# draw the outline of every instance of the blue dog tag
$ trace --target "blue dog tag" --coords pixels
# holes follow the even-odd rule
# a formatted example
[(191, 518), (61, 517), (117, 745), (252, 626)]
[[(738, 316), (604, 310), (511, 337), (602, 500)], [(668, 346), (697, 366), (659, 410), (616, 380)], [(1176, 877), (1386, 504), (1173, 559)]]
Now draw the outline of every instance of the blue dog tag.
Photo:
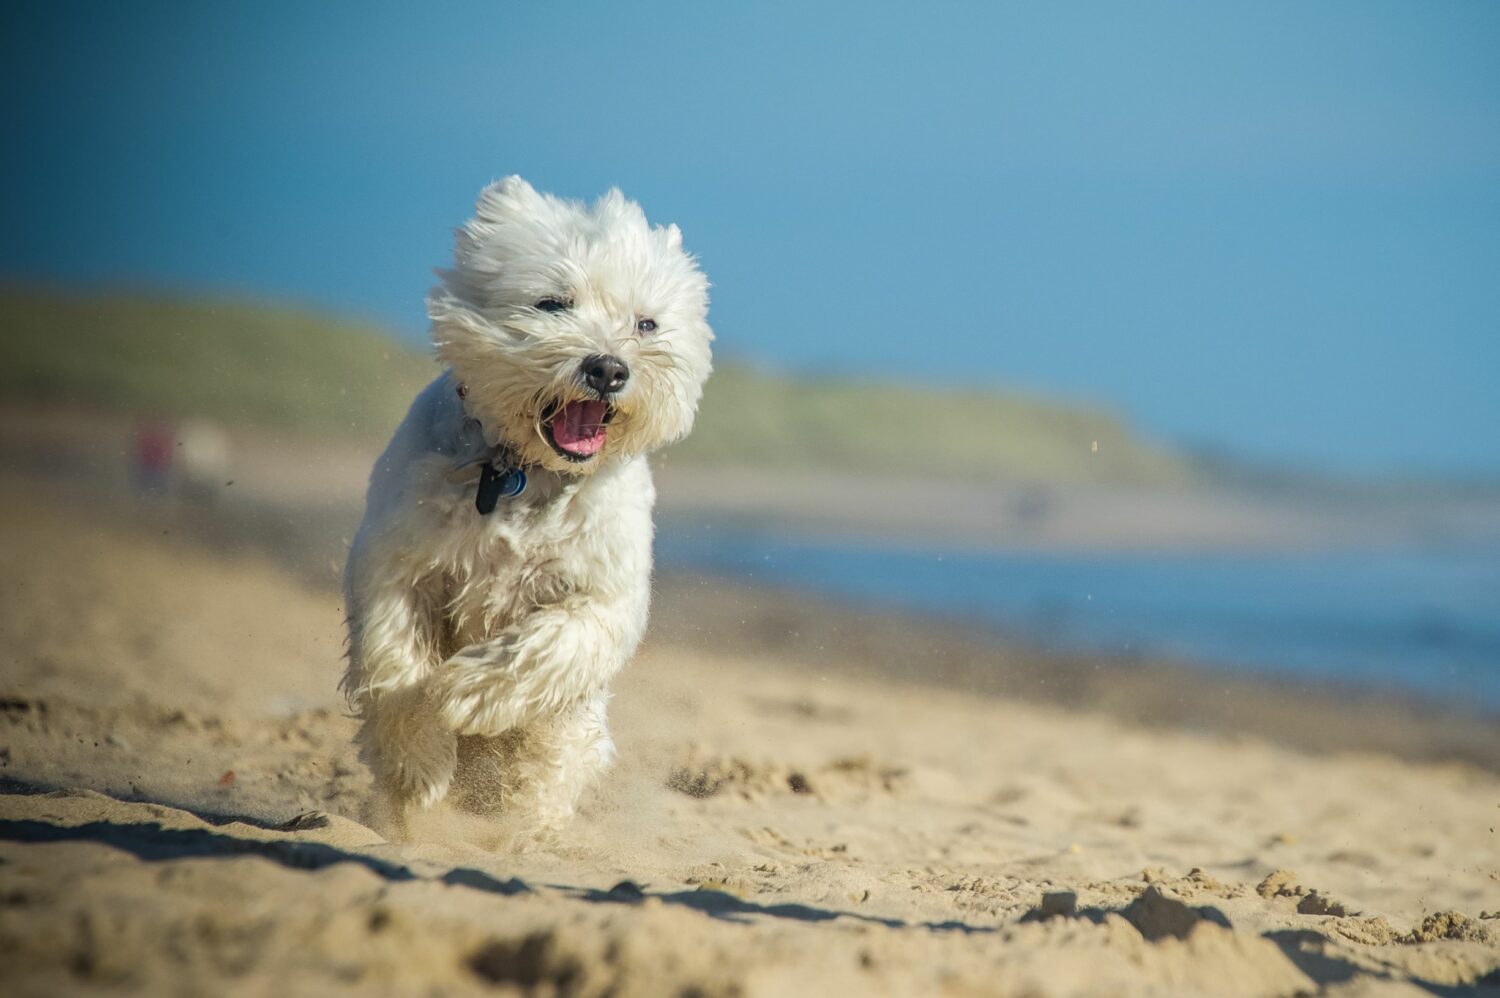
[(524, 471), (519, 468), (496, 469), (494, 465), (488, 463), (483, 466), (476, 495), (476, 509), (482, 515), (488, 515), (493, 511), (500, 497), (511, 498), (521, 494), (526, 487), (527, 479)]

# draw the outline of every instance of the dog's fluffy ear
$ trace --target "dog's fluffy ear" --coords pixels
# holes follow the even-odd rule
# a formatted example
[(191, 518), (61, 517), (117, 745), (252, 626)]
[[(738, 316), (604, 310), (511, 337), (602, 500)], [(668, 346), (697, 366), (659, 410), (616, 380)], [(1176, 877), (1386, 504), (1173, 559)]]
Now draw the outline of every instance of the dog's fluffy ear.
[(542, 203), (543, 197), (520, 176), (511, 175), (493, 183), (481, 191), (476, 206), (476, 217), (481, 220), (495, 222), (533, 211)]
[(599, 217), (633, 225), (643, 232), (649, 227), (642, 207), (637, 203), (627, 198), (619, 188), (615, 187), (610, 189), (595, 202), (594, 211)]
[(682, 235), (680, 230), (677, 225), (674, 223), (666, 225), (665, 230), (669, 248), (675, 251), (680, 251), (682, 248)]

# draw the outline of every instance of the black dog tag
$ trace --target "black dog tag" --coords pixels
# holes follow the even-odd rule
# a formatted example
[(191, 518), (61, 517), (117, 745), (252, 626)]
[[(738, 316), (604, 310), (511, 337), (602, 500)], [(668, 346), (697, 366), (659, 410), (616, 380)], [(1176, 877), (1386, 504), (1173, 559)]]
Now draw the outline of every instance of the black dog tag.
[(482, 515), (487, 515), (494, 511), (500, 497), (513, 497), (520, 494), (526, 486), (526, 476), (523, 470), (516, 468), (496, 469), (494, 465), (487, 463), (482, 468), (476, 495), (476, 509)]

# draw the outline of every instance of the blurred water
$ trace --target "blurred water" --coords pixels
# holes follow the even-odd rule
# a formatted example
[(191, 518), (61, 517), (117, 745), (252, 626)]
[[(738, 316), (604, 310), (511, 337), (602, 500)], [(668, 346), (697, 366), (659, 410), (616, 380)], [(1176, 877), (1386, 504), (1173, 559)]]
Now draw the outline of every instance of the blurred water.
[(1500, 546), (1392, 547), (1317, 552), (1120, 554), (1041, 553), (1005, 554), (818, 541), (720, 524), (667, 523), (658, 539), (658, 562), (664, 567), (686, 568), (738, 577), (750, 582), (794, 587), (866, 605), (918, 610), (991, 625), (1045, 648), (1170, 657), (1211, 666), (1342, 682), (1500, 709)]

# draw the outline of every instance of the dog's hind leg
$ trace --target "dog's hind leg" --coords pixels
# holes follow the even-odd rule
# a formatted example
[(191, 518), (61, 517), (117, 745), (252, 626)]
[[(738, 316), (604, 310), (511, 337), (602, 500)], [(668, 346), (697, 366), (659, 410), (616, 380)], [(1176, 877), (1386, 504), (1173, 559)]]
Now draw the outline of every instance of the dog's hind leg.
[(537, 787), (530, 804), (539, 826), (550, 831), (558, 829), (571, 818), (582, 793), (598, 779), (615, 758), (616, 750), (608, 731), (606, 711), (608, 694), (601, 694), (580, 703), (557, 719), (551, 727), (546, 743), (548, 779)]
[(574, 704), (554, 715), (496, 737), (468, 736), (459, 739), (459, 769), (454, 781), (454, 802), (465, 810), (499, 818), (522, 841), (560, 829), (572, 815), (579, 797), (613, 759), (615, 752), (606, 725), (604, 694)]
[(514, 794), (513, 773), (506, 763), (524, 749), (526, 733), (518, 728), (498, 736), (464, 735), (457, 738), (457, 766), (449, 799), (456, 808), (473, 814), (494, 817), (502, 813), (505, 801)]

